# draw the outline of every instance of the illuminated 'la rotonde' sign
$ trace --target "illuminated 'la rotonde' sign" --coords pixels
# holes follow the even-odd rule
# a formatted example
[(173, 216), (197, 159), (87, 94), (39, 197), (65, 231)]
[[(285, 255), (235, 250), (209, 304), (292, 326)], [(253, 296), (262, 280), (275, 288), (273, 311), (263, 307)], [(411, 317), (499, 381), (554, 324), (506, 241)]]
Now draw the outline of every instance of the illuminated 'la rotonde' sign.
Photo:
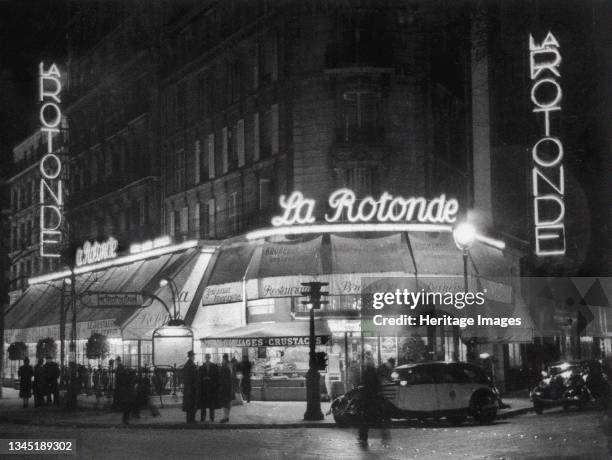
[(551, 114), (561, 111), (562, 90), (559, 83), (561, 58), (559, 43), (553, 33), (549, 32), (539, 45), (530, 34), (529, 40), (530, 60), (530, 79), (534, 81), (531, 91), (531, 100), (534, 105), (533, 112), (543, 116), (544, 133), (532, 148), (532, 157), (534, 164), (532, 170), (532, 192), (533, 196), (535, 251), (537, 255), (544, 256), (564, 255), (566, 250), (564, 217), (565, 213), (564, 192), (564, 171), (562, 162), (564, 154), (562, 141), (551, 133)]
[(56, 258), (60, 257), (61, 229), (63, 217), (63, 190), (60, 175), (62, 168), (62, 164), (59, 156), (55, 154), (56, 150), (53, 140), (59, 141), (60, 126), (62, 119), (60, 95), (62, 88), (60, 71), (54, 63), (46, 71), (42, 61), (39, 65), (39, 99), (41, 103), (39, 115), (44, 142), (47, 146), (46, 151), (40, 162), (41, 177), (39, 191), (40, 217), (40, 257), (51, 257)]
[[(358, 201), (355, 193), (351, 190), (343, 188), (335, 191), (330, 195), (328, 202), (332, 212), (325, 215), (325, 220), (330, 223), (340, 222), (345, 219), (352, 223), (381, 222), (389, 222), (398, 223), (403, 222), (444, 223), (451, 224), (456, 221), (459, 205), (457, 200), (453, 198), (448, 199), (443, 194), (429, 201), (422, 197), (403, 198), (399, 196), (395, 197), (387, 192), (382, 193), (378, 199), (369, 196)], [(279, 201), (284, 211), (283, 215), (273, 217), (271, 222), (274, 227), (299, 224), (311, 224), (315, 223), (314, 211), (316, 203), (314, 199), (305, 198), (301, 192), (295, 191), (287, 197), (282, 195)]]

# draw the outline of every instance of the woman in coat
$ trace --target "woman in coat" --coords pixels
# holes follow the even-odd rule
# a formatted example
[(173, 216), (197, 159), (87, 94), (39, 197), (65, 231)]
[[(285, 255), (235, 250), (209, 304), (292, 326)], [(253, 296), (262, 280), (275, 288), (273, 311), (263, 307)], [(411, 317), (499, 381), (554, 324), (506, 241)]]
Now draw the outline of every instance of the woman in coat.
[(32, 378), (34, 374), (33, 368), (29, 363), (29, 358), (25, 357), (24, 360), (24, 364), (20, 367), (18, 371), (18, 375), (20, 380), (20, 387), (19, 395), (23, 400), (23, 408), (27, 408), (32, 392)]
[(225, 423), (229, 422), (229, 417), (232, 401), (234, 398), (234, 390), (232, 370), (228, 355), (229, 354), (223, 354), (222, 362), (219, 371), (219, 388), (217, 396), (219, 405), (224, 411), (224, 416), (220, 423)]

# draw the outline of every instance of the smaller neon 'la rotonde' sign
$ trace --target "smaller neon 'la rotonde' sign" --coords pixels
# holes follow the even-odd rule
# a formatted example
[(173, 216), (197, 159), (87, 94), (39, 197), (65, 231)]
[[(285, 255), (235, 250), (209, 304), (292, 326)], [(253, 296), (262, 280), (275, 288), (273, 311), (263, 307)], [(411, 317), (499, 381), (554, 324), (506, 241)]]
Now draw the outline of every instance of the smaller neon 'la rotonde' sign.
[[(332, 212), (325, 214), (325, 220), (330, 223), (340, 222), (346, 219), (351, 223), (390, 222), (394, 223), (409, 222), (451, 224), (456, 221), (459, 206), (458, 201), (454, 198), (447, 199), (445, 193), (429, 201), (422, 197), (404, 198), (400, 196), (394, 196), (386, 192), (382, 193), (378, 199), (369, 196), (358, 201), (355, 193), (351, 190), (343, 188), (335, 191), (329, 197), (328, 203)], [(314, 199), (305, 198), (301, 192), (295, 191), (287, 197), (282, 195), (279, 201), (281, 207), (284, 211), (282, 216), (276, 216), (272, 218), (272, 225), (278, 227), (298, 224), (313, 224), (316, 220), (313, 214), (316, 204)]]
[(542, 115), (543, 133), (532, 147), (532, 156), (533, 164), (531, 181), (533, 198), (535, 253), (540, 256), (564, 255), (566, 251), (564, 218), (565, 210), (564, 194), (565, 190), (563, 161), (564, 149), (562, 142), (551, 130), (551, 116), (556, 112), (561, 112), (562, 91), (559, 81), (561, 76), (559, 68), (561, 63), (560, 45), (555, 36), (550, 31), (539, 45), (531, 34), (529, 38), (530, 64), (530, 77), (533, 82), (531, 90), (531, 100), (534, 105), (533, 112)]
[(52, 64), (46, 71), (42, 62), (39, 65), (39, 99), (41, 103), (39, 114), (43, 136), (43, 142), (47, 145), (46, 152), (40, 162), (40, 168), (41, 176), (39, 190), (40, 218), (40, 257), (60, 258), (61, 228), (63, 217), (63, 192), (61, 175), (62, 165), (60, 157), (54, 153), (56, 149), (54, 141), (59, 141), (60, 126), (62, 119), (62, 113), (60, 107), (61, 100), (60, 95), (62, 88), (60, 72), (56, 64)]

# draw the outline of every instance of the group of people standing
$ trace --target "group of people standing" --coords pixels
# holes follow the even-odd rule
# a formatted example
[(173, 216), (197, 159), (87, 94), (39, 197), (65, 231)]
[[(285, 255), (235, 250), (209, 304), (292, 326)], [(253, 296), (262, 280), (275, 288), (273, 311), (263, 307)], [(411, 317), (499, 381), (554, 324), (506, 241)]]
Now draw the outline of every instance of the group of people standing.
[(183, 409), (186, 413), (186, 423), (195, 423), (196, 412), (200, 410), (200, 421), (205, 422), (208, 415), (211, 422), (215, 422), (215, 409), (223, 409), (223, 418), (218, 422), (223, 423), (228, 423), (232, 402), (238, 387), (237, 373), (242, 373), (242, 387), (248, 403), (250, 400), (250, 386), (251, 364), (245, 355), (239, 365), (235, 359), (230, 361), (228, 354), (223, 354), (220, 366), (211, 361), (211, 354), (205, 354), (205, 362), (198, 368), (194, 361), (195, 355), (191, 350), (187, 355), (188, 359), (183, 368), (183, 381), (184, 385), (183, 398)]
[(19, 395), (23, 402), (23, 408), (28, 408), (30, 396), (34, 395), (34, 406), (38, 407), (46, 405), (52, 405), (59, 406), (59, 386), (60, 370), (59, 366), (52, 358), (48, 356), (46, 361), (39, 357), (37, 364), (33, 368), (30, 364), (29, 358), (24, 358), (24, 364), (18, 369), (18, 375), (20, 384), (19, 391)]
[(116, 366), (115, 375), (114, 404), (122, 411), (122, 419), (124, 424), (128, 424), (131, 414), (136, 418), (140, 418), (140, 410), (143, 408), (148, 408), (153, 416), (159, 416), (160, 412), (154, 404), (151, 398), (151, 381), (149, 377), (148, 372), (142, 369), (137, 374), (133, 369), (127, 368), (123, 365), (120, 357), (117, 357), (115, 361)]

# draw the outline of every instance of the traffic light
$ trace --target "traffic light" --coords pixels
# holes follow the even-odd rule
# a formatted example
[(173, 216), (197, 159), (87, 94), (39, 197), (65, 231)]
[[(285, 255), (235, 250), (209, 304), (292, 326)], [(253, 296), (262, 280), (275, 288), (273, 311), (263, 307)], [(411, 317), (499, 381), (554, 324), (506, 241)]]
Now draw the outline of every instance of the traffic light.
[(327, 368), (328, 362), (328, 357), (326, 352), (316, 352), (315, 355), (315, 359), (317, 366), (318, 370), (324, 370)]
[(322, 296), (328, 296), (330, 292), (322, 292), (321, 289), (322, 286), (326, 286), (330, 283), (320, 282), (308, 282), (306, 283), (300, 283), (304, 286), (310, 288), (306, 291), (302, 291), (302, 296), (308, 297), (309, 299), (305, 301), (301, 301), (301, 303), (308, 306), (313, 309), (320, 309), (321, 305), (325, 305), (330, 302), (321, 299)]

